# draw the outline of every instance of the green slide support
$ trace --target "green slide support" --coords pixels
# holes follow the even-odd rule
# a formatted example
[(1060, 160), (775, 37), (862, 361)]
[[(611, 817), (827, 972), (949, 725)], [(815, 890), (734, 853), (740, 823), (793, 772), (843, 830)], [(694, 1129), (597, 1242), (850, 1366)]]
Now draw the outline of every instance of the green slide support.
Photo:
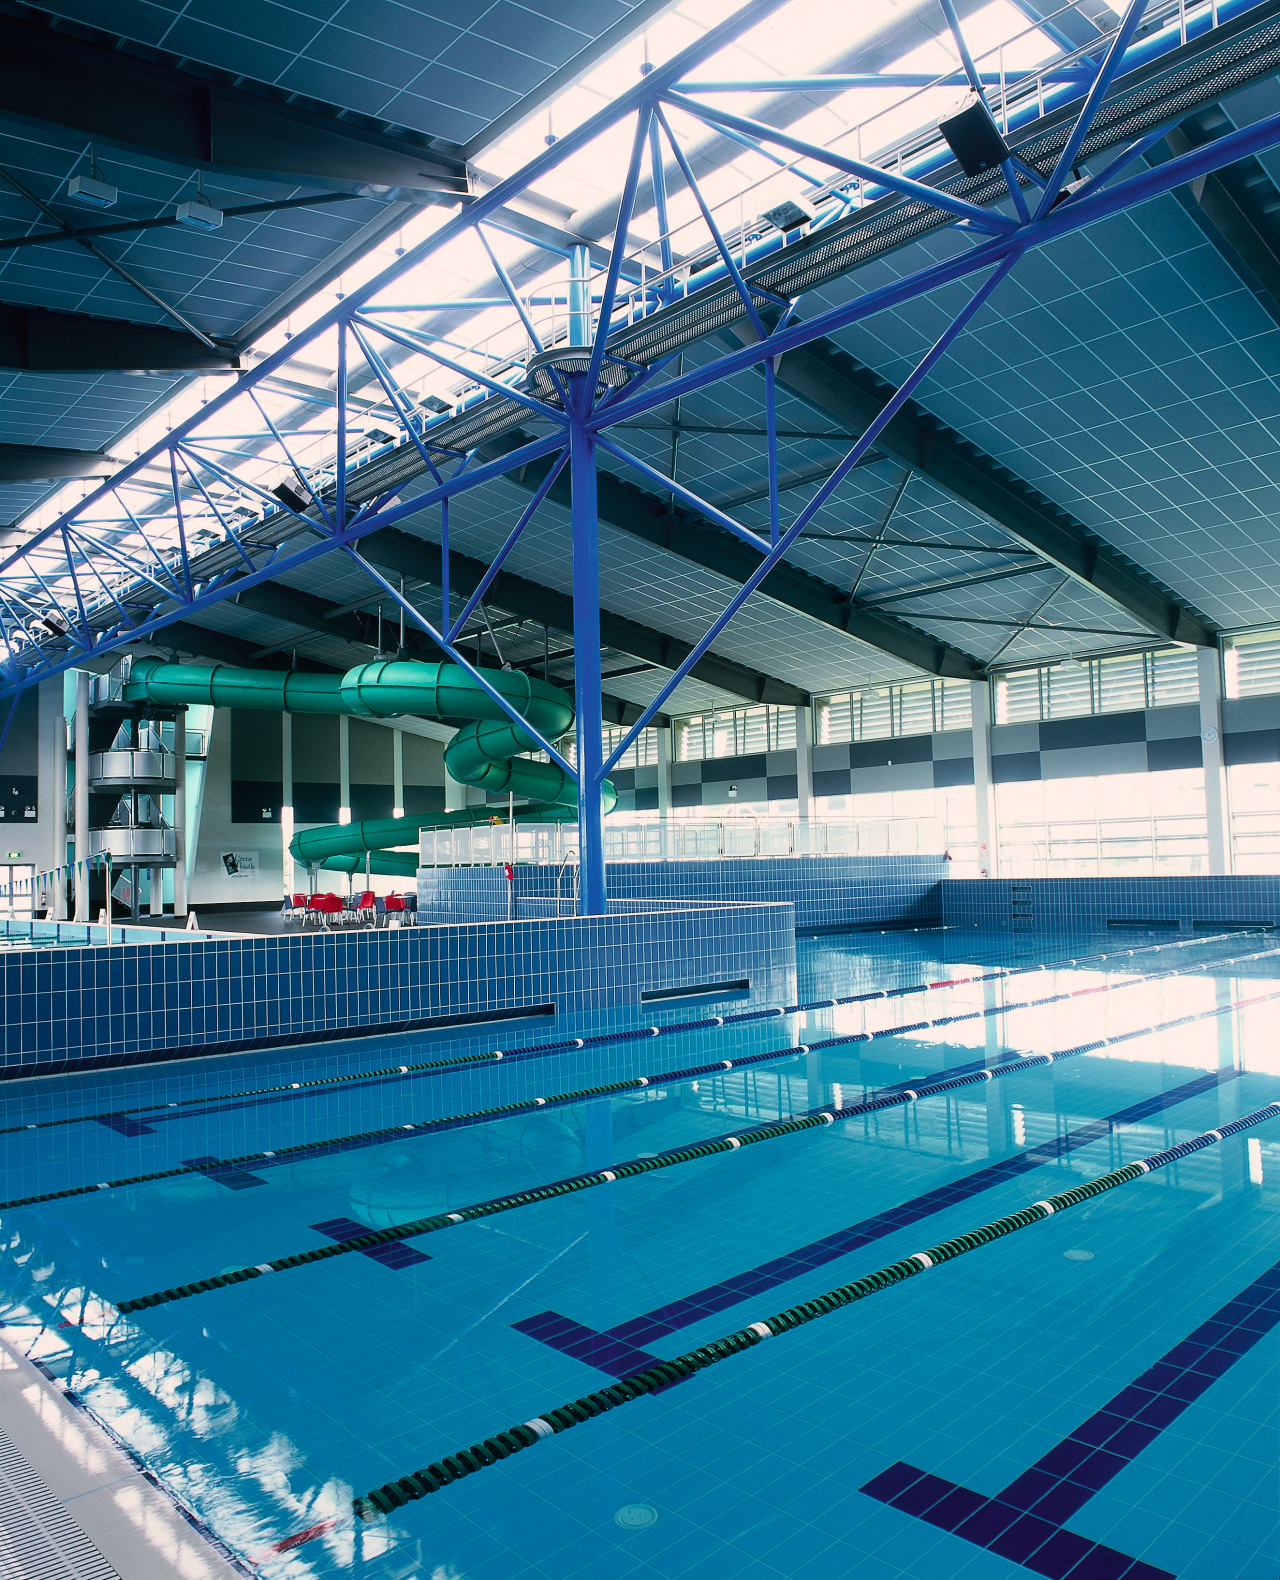
[[(559, 766), (519, 755), (539, 748), (534, 736), (519, 727), (460, 665), (381, 659), (355, 667), (342, 675), (249, 670), (220, 665), (179, 665), (146, 656), (134, 661), (123, 695), (128, 703), (198, 704), (270, 711), (389, 718), (417, 715), (458, 727), (444, 754), (450, 777), (498, 795), (511, 794), (537, 803), (520, 809), (520, 822), (556, 822), (576, 820), (577, 786)], [(297, 862), (348, 873), (369, 869), (383, 875), (413, 877), (418, 865), (416, 854), (394, 850), (422, 828), (464, 827), (489, 822), (493, 810), (483, 807), (445, 814), (373, 820), (306, 830), (295, 835), (289, 849)], [(492, 671), (484, 677), (544, 738), (555, 740), (571, 730), (575, 715), (572, 700), (561, 689), (517, 671)], [(616, 805), (615, 788), (606, 780), (603, 790), (604, 811)]]

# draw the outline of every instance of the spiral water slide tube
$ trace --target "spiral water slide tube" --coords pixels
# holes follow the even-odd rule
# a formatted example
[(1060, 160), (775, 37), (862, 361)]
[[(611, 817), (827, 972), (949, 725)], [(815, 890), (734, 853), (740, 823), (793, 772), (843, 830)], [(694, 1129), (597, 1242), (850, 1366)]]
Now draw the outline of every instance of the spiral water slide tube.
[[(559, 822), (577, 819), (577, 784), (557, 765), (520, 756), (539, 747), (533, 736), (514, 723), (461, 665), (378, 659), (341, 674), (259, 671), (219, 665), (176, 664), (145, 656), (134, 661), (123, 695), (126, 703), (171, 705), (196, 704), (280, 712), (338, 715), (385, 719), (416, 715), (458, 727), (445, 752), (445, 766), (453, 779), (501, 795), (511, 794), (534, 802), (520, 810), (521, 822)], [(368, 870), (383, 875), (413, 877), (418, 867), (417, 853), (396, 851), (423, 828), (464, 827), (488, 822), (494, 814), (489, 806), (455, 812), (371, 820), (308, 829), (295, 834), (289, 850), (299, 864), (345, 872)], [(492, 671), (484, 676), (543, 737), (554, 741), (573, 728), (573, 700), (559, 688), (516, 671)], [(615, 788), (606, 780), (602, 799), (605, 813), (617, 803)]]

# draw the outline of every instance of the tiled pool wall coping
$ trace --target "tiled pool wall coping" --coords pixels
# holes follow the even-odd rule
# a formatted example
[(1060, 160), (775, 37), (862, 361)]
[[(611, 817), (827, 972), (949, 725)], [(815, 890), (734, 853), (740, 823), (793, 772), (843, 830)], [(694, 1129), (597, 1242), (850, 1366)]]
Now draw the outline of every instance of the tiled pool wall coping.
[(1280, 925), (1280, 875), (1241, 875), (1237, 876), (1131, 877), (951, 880), (940, 887), (939, 904), (941, 919), (947, 925), (1022, 932), (1099, 931), (1129, 924), (1167, 926), (1182, 932), (1193, 931), (1198, 924), (1227, 925), (1234, 923)]
[[(617, 862), (606, 865), (606, 883), (611, 902), (622, 905), (788, 903), (794, 907), (796, 928), (803, 931), (871, 926), (881, 923), (934, 922), (939, 919), (939, 888), (949, 865), (941, 855), (866, 856), (723, 857), (715, 860)], [(424, 920), (455, 922), (505, 919), (511, 899), (518, 917), (556, 916), (558, 867), (517, 866), (513, 885), (508, 883), (503, 867), (422, 868), (418, 875), (419, 915)], [(566, 911), (573, 905), (572, 874), (568, 870), (559, 879), (560, 903)]]
[(754, 996), (785, 1003), (795, 981), (795, 916), (790, 903), (633, 908), (624, 901), (604, 917), (463, 923), (387, 931), (212, 939), (27, 951), (0, 959), (4, 1011), (2, 1076), (13, 1077), (304, 1044), (352, 1034), (383, 1034), (552, 1005), (561, 1015), (638, 1003), (642, 994), (746, 980)]

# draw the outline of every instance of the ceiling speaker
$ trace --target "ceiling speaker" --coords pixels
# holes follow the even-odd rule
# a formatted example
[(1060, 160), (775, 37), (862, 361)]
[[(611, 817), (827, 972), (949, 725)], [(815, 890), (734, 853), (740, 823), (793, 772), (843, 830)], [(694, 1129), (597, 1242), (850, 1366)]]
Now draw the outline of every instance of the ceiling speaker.
[(984, 101), (977, 94), (970, 94), (954, 114), (941, 121), (939, 129), (966, 175), (971, 177), (1000, 166), (1009, 156), (1009, 150)]

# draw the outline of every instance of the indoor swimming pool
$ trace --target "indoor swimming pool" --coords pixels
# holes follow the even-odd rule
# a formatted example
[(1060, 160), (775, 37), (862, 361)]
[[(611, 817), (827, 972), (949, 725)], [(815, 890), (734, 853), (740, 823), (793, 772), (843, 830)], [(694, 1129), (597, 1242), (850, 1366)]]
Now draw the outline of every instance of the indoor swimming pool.
[[(12, 1082), (2, 1089), (3, 1334), (109, 1427), (250, 1575), (408, 1580), (623, 1580), (637, 1575), (748, 1580), (986, 1580), (1023, 1573), (1087, 1580), (1274, 1580), (1277, 1564), (1280, 1109), (1280, 936), (1263, 932), (1012, 936), (959, 929), (801, 938), (793, 994), (785, 1004), (740, 990), (619, 1010)], [(573, 1428), (557, 1408), (754, 1325), (741, 1351)], [(921, 1255), (1119, 1170), (1114, 1190), (1020, 1220), (1002, 1239)], [(767, 1320), (921, 1254), (882, 1288), (804, 1324)], [(455, 1457), (522, 1422), (531, 1447), (489, 1464)]]

